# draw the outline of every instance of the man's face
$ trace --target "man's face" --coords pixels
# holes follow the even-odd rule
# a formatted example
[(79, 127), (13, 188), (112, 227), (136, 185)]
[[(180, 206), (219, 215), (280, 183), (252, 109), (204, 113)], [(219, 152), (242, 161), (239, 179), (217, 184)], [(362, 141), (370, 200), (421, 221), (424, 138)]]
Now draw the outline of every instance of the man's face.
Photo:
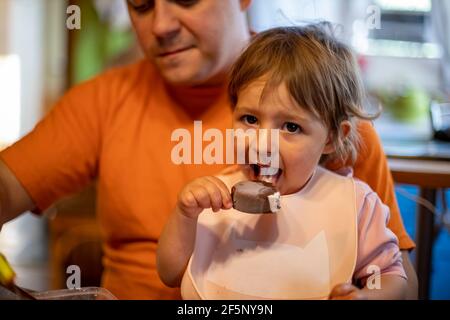
[(159, 70), (161, 74), (169, 84), (186, 86), (219, 84), (224, 80), (229, 68), (248, 41), (250, 36), (245, 17), (245, 12), (250, 2), (249, 0), (131, 0), (129, 4), (130, 17), (142, 48), (147, 56)]

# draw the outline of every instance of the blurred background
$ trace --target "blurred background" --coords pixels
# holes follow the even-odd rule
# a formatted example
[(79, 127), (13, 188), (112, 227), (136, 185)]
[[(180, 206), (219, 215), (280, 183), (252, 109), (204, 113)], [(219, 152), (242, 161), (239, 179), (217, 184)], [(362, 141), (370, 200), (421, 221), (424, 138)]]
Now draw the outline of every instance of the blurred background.
[[(405, 225), (410, 235), (422, 244), (413, 254), (423, 284), (422, 296), (434, 299), (450, 299), (450, 221), (447, 205), (450, 195), (446, 188), (450, 187), (450, 103), (450, 66), (450, 0), (254, 0), (248, 18), (253, 30), (258, 31), (278, 25), (295, 25), (321, 20), (334, 22), (338, 36), (355, 49), (368, 93), (367, 108), (383, 107), (383, 114), (374, 123), (381, 137), (397, 184), (396, 191)], [(129, 63), (142, 58), (129, 22), (125, 0), (0, 0), (0, 149), (9, 145), (31, 130), (67, 89), (109, 68)], [(36, 290), (66, 288), (66, 267), (73, 264), (79, 265), (82, 271), (82, 286), (99, 286), (101, 270), (101, 249), (98, 230), (95, 219), (95, 182), (81, 193), (59, 202), (47, 212), (44, 219), (28, 214), (4, 226), (0, 234), (0, 251), (5, 254), (17, 270), (19, 285)], [(70, 30), (66, 23), (73, 12), (74, 4), (81, 10), (81, 29)]]

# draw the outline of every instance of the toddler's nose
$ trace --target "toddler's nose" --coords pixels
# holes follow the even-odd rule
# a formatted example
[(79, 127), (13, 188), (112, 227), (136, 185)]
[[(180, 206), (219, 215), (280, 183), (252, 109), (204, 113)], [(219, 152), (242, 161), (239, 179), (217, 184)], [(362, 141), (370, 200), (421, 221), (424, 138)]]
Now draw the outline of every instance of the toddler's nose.
[(249, 153), (250, 163), (257, 163), (263, 165), (269, 165), (274, 167), (278, 167), (279, 140), (279, 131), (274, 129), (259, 129), (255, 138), (251, 142), (250, 140)]

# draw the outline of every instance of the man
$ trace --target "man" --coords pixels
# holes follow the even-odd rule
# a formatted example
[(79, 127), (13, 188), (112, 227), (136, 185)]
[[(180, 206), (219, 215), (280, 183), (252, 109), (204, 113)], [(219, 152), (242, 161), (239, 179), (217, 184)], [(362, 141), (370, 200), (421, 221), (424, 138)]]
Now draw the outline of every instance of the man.
[[(134, 65), (108, 72), (69, 91), (42, 122), (28, 135), (0, 155), (0, 225), (27, 210), (40, 213), (62, 196), (79, 190), (94, 178), (98, 179), (98, 215), (104, 241), (104, 271), (102, 284), (119, 298), (167, 299), (179, 297), (179, 291), (164, 287), (156, 274), (155, 251), (161, 230), (176, 200), (178, 191), (188, 181), (196, 177), (215, 174), (224, 167), (219, 165), (175, 165), (171, 159), (171, 151), (174, 145), (170, 138), (177, 127), (193, 130), (193, 120), (201, 120), (203, 129), (216, 128), (224, 131), (231, 123), (231, 111), (226, 92), (228, 70), (251, 37), (245, 16), (251, 0), (129, 0), (128, 5), (131, 19), (140, 43), (147, 59)], [(415, 246), (404, 230), (393, 193), (393, 184), (378, 138), (371, 125), (366, 123), (360, 129), (365, 147), (361, 148), (355, 168), (355, 175), (370, 184), (392, 211), (390, 226), (399, 238), (401, 249), (410, 250)], [(415, 274), (411, 267), (407, 251), (404, 251), (404, 263), (413, 295), (416, 290)]]

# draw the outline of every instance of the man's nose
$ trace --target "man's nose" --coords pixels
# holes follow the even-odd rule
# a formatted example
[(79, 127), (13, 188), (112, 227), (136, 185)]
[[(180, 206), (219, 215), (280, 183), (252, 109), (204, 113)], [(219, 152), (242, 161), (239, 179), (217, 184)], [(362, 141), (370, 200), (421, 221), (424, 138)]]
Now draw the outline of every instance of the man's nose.
[(152, 31), (155, 36), (161, 40), (169, 40), (175, 36), (179, 32), (180, 26), (180, 22), (173, 7), (175, 4), (170, 3), (166, 0), (156, 0), (154, 9), (153, 14), (153, 18)]

